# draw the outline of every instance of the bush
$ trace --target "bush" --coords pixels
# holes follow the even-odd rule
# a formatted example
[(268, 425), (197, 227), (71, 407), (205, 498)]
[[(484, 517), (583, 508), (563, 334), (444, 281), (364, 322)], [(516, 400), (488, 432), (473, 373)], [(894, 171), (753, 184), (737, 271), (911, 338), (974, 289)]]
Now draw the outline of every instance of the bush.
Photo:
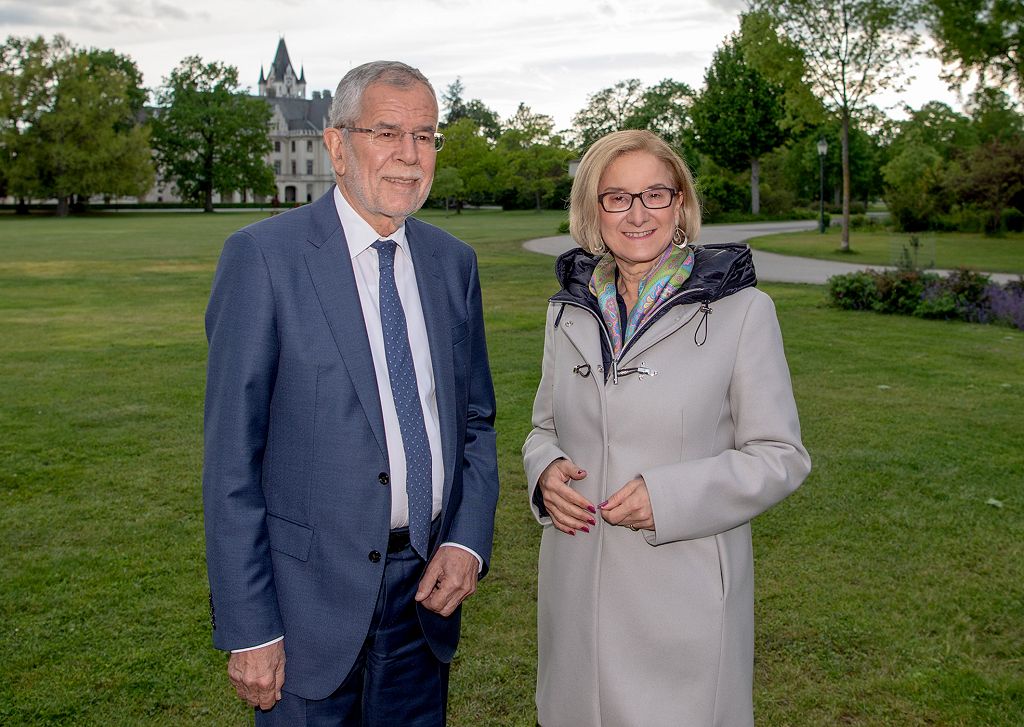
[(559, 224), (558, 229), (558, 234), (569, 234), (569, 220), (564, 220)]
[(697, 181), (698, 191), (706, 217), (712, 217), (727, 212), (742, 212), (749, 209), (749, 190), (728, 178), (711, 175), (700, 176)]
[(827, 280), (829, 298), (836, 307), (849, 310), (874, 310), (878, 299), (876, 281), (876, 274), (872, 272), (855, 272), (847, 274), (833, 276)]
[(943, 277), (911, 270), (869, 271), (833, 276), (827, 281), (829, 301), (833, 306), (848, 310), (867, 310), (929, 318), (984, 323), (1000, 322), (1024, 330), (1024, 278), (1003, 286), (990, 282), (988, 276), (963, 268)]
[(876, 274), (877, 300), (874, 304), (874, 309), (879, 312), (913, 315), (922, 299), (926, 284), (934, 276), (915, 271), (899, 270)]
[(1008, 283), (1004, 287), (996, 284), (989, 284), (987, 291), (987, 298), (989, 303), (992, 320), (1008, 324), (1020, 330), (1024, 330), (1024, 276), (1017, 281)]
[(1024, 231), (1024, 213), (1015, 208), (1009, 208), (1004, 211), (1002, 215), (1002, 226), (1006, 231), (1015, 232), (1020, 232)]

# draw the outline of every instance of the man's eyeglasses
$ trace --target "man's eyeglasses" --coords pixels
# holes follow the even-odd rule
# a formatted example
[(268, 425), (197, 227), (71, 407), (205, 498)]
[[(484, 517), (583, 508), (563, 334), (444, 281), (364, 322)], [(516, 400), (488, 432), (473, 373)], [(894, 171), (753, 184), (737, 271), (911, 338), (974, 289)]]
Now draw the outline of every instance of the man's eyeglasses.
[(618, 191), (599, 194), (598, 199), (601, 206), (606, 212), (615, 213), (628, 211), (632, 206), (635, 199), (639, 198), (644, 206), (649, 209), (662, 209), (670, 206), (678, 193), (675, 189), (664, 187), (655, 187), (636, 193), (631, 193)]
[(411, 135), (416, 146), (425, 149), (430, 148), (438, 152), (443, 148), (445, 141), (444, 135), (438, 132), (418, 131), (405, 131), (399, 128), (385, 127), (374, 129), (370, 128), (348, 127), (340, 127), (345, 131), (369, 134), (372, 142), (382, 146), (397, 146), (406, 134)]

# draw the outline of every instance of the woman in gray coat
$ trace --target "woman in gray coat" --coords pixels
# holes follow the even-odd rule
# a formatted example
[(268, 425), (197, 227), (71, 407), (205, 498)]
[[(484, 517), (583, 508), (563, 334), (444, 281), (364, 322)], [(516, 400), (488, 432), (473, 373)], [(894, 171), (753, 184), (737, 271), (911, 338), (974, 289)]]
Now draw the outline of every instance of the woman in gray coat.
[(583, 157), (574, 181), (570, 203), (570, 230), (581, 247), (563, 254), (555, 266), (562, 289), (549, 300), (542, 375), (534, 406), (533, 429), (523, 447), (531, 508), (544, 530), (539, 555), (537, 720), (545, 727), (581, 725), (731, 727), (752, 726), (753, 580), (750, 520), (794, 491), (809, 472), (777, 319), (771, 299), (757, 289), (749, 249), (743, 245), (690, 247), (699, 234), (700, 211), (689, 169), (664, 141), (647, 131), (620, 131), (598, 140)]

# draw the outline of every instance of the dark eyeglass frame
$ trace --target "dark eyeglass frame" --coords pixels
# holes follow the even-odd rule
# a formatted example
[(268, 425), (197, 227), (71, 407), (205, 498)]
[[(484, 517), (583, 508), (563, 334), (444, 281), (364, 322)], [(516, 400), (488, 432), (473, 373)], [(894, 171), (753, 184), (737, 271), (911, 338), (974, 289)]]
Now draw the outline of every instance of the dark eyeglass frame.
[[(407, 134), (413, 135), (416, 144), (415, 134), (431, 134), (427, 132), (406, 131), (399, 128), (391, 127), (382, 127), (377, 129), (346, 126), (340, 126), (339, 129), (351, 132), (365, 133), (370, 135), (371, 142), (375, 143), (388, 144), (393, 142), (387, 141), (380, 141), (380, 136), (385, 133), (394, 133), (397, 137), (393, 143), (399, 143), (403, 137)], [(445, 137), (443, 133), (437, 132), (433, 132), (432, 136), (434, 140), (433, 151), (438, 152), (444, 147), (445, 141)]]
[[(607, 192), (597, 195), (600, 206), (608, 213), (619, 213), (628, 212), (637, 198), (638, 198), (646, 209), (663, 209), (669, 207), (674, 201), (677, 195), (681, 193), (680, 190), (669, 187), (663, 187), (659, 186), (645, 189), (637, 193), (630, 193), (622, 191), (617, 191)], [(623, 209), (609, 210), (605, 204), (605, 197), (610, 195), (627, 196), (631, 197), (629, 205)], [(666, 197), (667, 201), (664, 205), (656, 206), (651, 206), (644, 200), (643, 195), (653, 191), (663, 191), (672, 193)]]

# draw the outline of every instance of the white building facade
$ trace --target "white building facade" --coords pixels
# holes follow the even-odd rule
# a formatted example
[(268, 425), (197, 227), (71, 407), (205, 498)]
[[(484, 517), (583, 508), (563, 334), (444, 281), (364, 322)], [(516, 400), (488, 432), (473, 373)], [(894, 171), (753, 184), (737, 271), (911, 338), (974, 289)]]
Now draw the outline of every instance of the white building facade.
[(290, 60), (285, 41), (281, 38), (268, 73), (260, 72), (258, 95), (266, 100), (272, 109), (270, 128), (271, 151), (267, 160), (274, 171), (278, 202), (287, 205), (312, 201), (326, 192), (334, 182), (333, 170), (321, 136), (326, 127), (332, 96), (329, 90), (313, 91), (310, 99), (305, 98), (307, 86), (303, 68), (297, 75)]
[[(229, 197), (214, 193), (214, 203), (260, 202), (288, 206), (313, 201), (330, 189), (334, 182), (333, 171), (322, 137), (328, 118), (332, 95), (330, 90), (313, 91), (310, 99), (306, 98), (307, 85), (302, 68), (297, 75), (290, 59), (285, 42), (281, 37), (274, 58), (267, 74), (261, 66), (258, 87), (258, 96), (265, 99), (272, 111), (269, 127), (271, 150), (265, 161), (274, 171), (276, 192), (271, 198), (235, 193)], [(139, 201), (152, 202), (181, 202), (173, 181), (161, 178), (158, 168), (158, 179), (152, 190)]]

